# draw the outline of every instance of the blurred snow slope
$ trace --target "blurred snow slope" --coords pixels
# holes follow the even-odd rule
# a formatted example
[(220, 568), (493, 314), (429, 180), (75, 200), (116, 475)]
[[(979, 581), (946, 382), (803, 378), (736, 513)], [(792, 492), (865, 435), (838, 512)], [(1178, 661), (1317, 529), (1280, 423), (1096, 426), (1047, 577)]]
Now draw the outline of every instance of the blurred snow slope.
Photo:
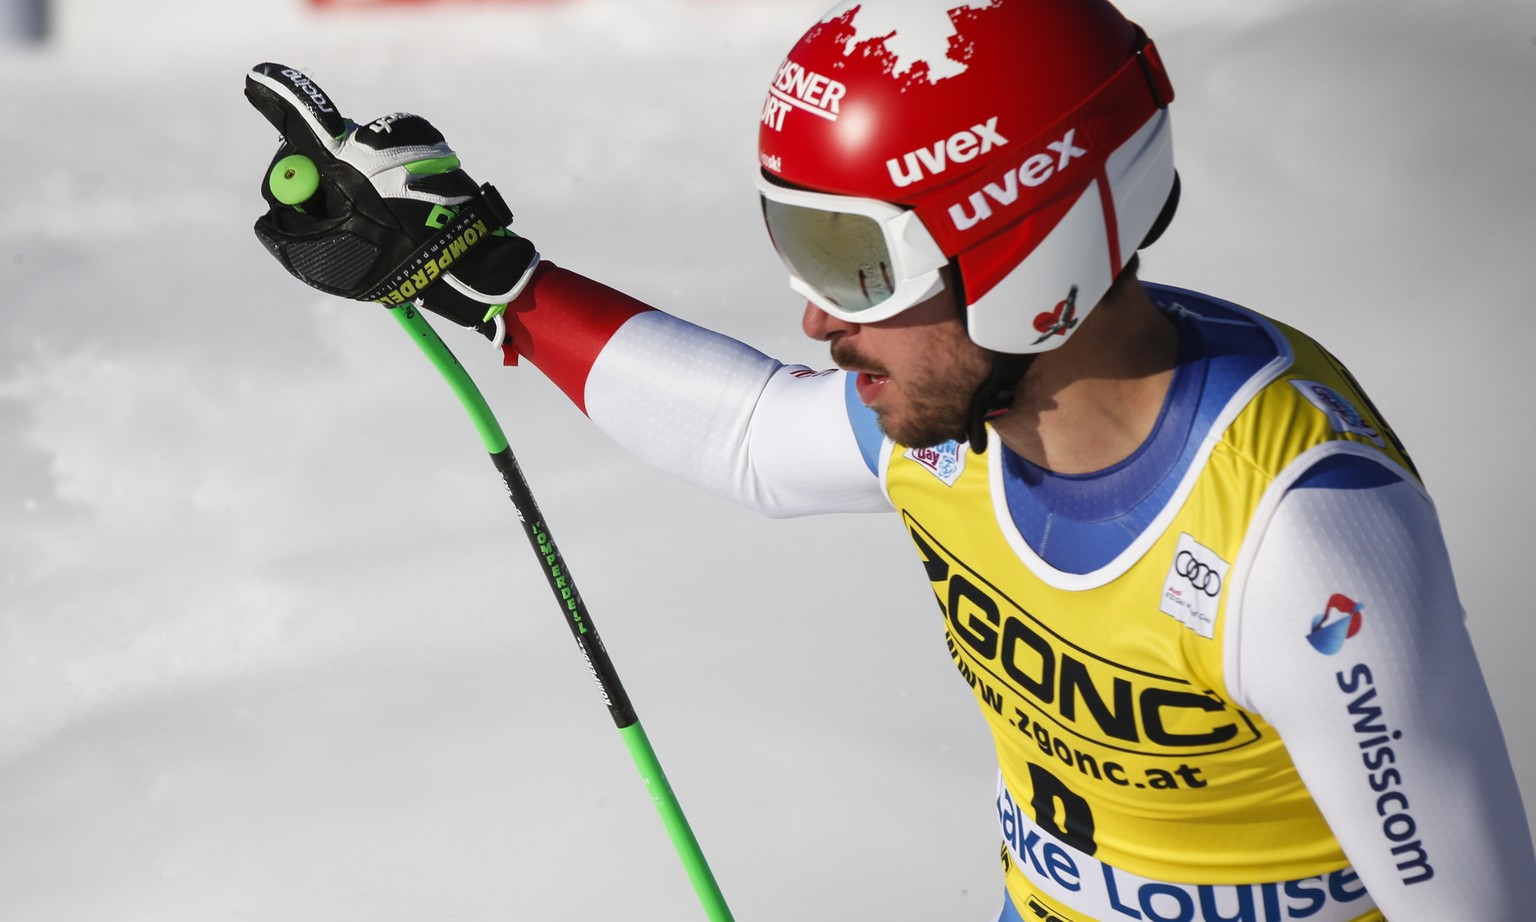
[[(749, 180), (762, 86), (822, 0), (617, 0), (313, 15), (293, 2), (61, 1), (52, 45), (0, 49), (0, 283), (6, 293), (0, 339), (0, 918), (52, 922), (246, 918), (579, 919), (606, 910), (634, 920), (697, 918), (692, 895), (527, 551), (492, 470), (451, 396), (382, 313), (314, 295), (275, 267), (249, 234), (274, 133), (240, 96), (244, 70), (263, 59), (303, 66), (355, 117), (418, 110), (444, 130), (477, 178), (496, 182), (546, 255), (787, 360), (824, 365), (761, 229)], [(1520, 398), (1536, 389), (1528, 288), (1519, 274), (1536, 250), (1536, 185), (1529, 177), (1536, 56), (1530, 11), (1517, 2), (1203, 3), (1134, 0), (1123, 7), (1157, 38), (1174, 78), (1184, 207), (1168, 238), (1148, 253), (1146, 276), (1235, 299), (1319, 335), (1350, 365), (1407, 442), (1439, 503), (1463, 598), (1530, 806), (1536, 794), (1526, 563), (1536, 492), (1525, 469), (1533, 438)], [(613, 447), (530, 368), (502, 369), (472, 337), (444, 330), (495, 406), (739, 919), (985, 919), (998, 900), (990, 747), (943, 649), (937, 611), (899, 527), (882, 516), (765, 522), (643, 467)]]

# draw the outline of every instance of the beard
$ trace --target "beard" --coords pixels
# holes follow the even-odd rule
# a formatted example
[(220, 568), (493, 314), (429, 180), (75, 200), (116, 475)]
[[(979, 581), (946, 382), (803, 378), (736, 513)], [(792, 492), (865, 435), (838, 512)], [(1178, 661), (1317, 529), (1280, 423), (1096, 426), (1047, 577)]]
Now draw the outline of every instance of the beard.
[[(881, 432), (894, 442), (907, 447), (920, 448), (936, 447), (950, 441), (963, 442), (968, 438), (967, 431), (973, 398), (990, 364), (966, 341), (964, 347), (935, 349), (929, 360), (886, 383), (888, 392), (874, 409)], [(875, 375), (889, 375), (885, 368), (863, 359), (839, 340), (831, 345), (832, 360), (841, 366), (861, 369)]]

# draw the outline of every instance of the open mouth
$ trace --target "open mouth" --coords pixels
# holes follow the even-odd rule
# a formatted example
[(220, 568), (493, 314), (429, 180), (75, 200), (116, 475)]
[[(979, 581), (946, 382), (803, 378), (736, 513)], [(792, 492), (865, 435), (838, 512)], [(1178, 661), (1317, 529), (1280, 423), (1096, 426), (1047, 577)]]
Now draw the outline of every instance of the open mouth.
[(856, 376), (855, 385), (859, 398), (867, 406), (872, 406), (879, 397), (890, 380), (889, 375), (879, 375), (866, 372), (858, 372)]

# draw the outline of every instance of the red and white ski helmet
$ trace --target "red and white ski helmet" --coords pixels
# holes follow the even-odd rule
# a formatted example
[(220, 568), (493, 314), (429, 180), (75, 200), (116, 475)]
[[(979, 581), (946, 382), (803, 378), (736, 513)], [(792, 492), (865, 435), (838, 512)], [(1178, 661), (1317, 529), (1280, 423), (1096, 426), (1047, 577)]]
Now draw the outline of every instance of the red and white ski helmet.
[(1099, 300), (1160, 219), (1176, 185), (1167, 107), (1173, 90), (1152, 42), (1106, 0), (845, 0), (805, 33), (776, 72), (761, 115), (759, 185), (773, 242), (791, 271), (791, 285), (827, 312), (858, 322), (884, 319), (938, 292), (944, 265), (956, 271), (971, 339), (1001, 353), (1037, 353), (1058, 347)]

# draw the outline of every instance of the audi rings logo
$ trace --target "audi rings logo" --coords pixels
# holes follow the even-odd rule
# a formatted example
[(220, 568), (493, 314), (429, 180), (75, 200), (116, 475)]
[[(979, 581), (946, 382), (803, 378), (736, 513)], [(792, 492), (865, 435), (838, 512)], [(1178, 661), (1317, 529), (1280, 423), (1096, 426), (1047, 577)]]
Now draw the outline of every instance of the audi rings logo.
[(1213, 598), (1220, 594), (1222, 583), (1222, 576), (1215, 568), (1199, 560), (1190, 550), (1181, 550), (1176, 556), (1174, 568), (1176, 573), (1187, 580), (1194, 588)]
[(1159, 609), (1207, 639), (1214, 639), (1220, 596), (1229, 565), (1220, 555), (1187, 533), (1181, 533), (1165, 578)]

